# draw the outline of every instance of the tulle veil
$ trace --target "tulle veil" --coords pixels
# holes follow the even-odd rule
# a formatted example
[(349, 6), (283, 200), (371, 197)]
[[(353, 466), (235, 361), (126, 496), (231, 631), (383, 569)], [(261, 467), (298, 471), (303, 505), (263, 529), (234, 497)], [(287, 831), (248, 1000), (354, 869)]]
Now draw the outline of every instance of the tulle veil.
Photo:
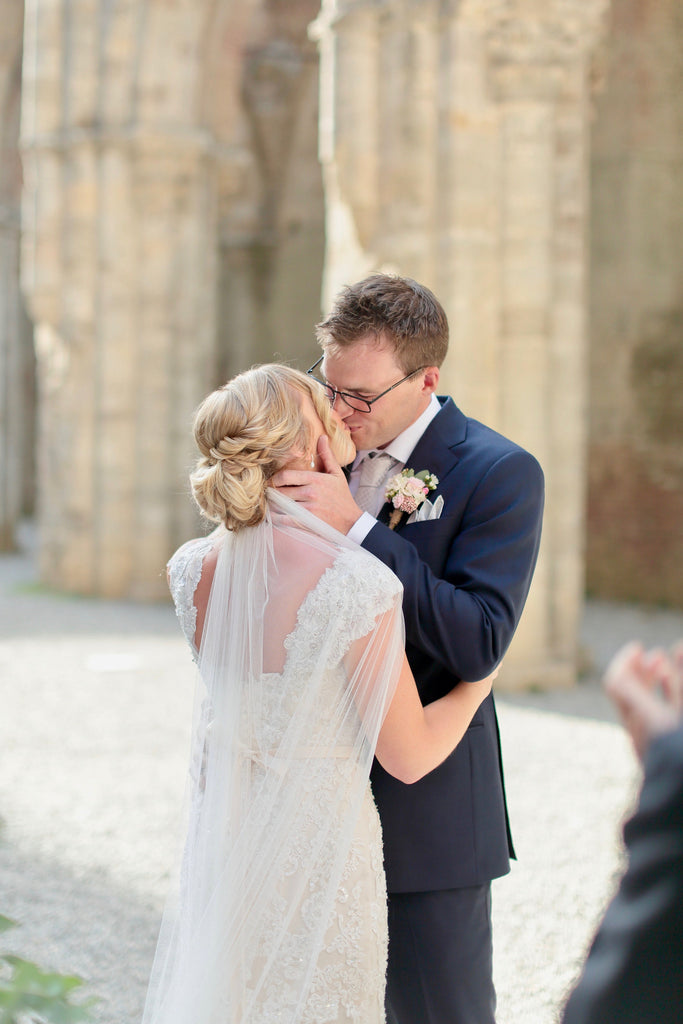
[[(185, 839), (179, 869), (179, 886), (164, 915), (142, 1024), (297, 1024), (307, 995), (366, 788), (378, 733), (398, 677), (404, 648), (400, 582), (371, 555), (276, 491), (269, 489), (267, 515), (260, 525), (233, 534), (221, 528), (214, 534), (218, 554), (199, 654), (192, 760), (199, 767), (189, 785)], [(317, 785), (328, 765), (336, 772), (333, 792)], [(283, 979), (275, 1007), (268, 994), (274, 971)], [(312, 832), (306, 816), (314, 800), (318, 816), (323, 798), (325, 807)], [(309, 883), (323, 871), (326, 877), (311, 906)], [(281, 706), (272, 702), (281, 687)]]

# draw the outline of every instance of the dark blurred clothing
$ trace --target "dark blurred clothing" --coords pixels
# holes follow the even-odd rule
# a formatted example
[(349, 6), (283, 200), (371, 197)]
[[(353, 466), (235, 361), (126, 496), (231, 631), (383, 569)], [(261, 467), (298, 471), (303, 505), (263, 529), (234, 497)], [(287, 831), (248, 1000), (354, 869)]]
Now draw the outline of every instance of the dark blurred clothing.
[(679, 1024), (683, 1019), (683, 728), (683, 724), (675, 730), (653, 740), (645, 758), (643, 785), (637, 810), (623, 830), (628, 856), (628, 865), (617, 893), (609, 905), (595, 937), (581, 977), (565, 1008), (563, 1024)]

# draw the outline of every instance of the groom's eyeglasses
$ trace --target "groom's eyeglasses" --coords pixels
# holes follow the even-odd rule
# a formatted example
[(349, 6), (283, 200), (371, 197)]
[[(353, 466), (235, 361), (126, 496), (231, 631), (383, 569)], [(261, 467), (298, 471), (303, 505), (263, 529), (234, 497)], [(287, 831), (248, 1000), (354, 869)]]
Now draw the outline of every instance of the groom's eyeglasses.
[(341, 397), (345, 404), (357, 411), (365, 413), (370, 413), (373, 404), (385, 395), (413, 377), (426, 367), (419, 367), (385, 390), (371, 399), (366, 399), (356, 394), (340, 391), (325, 381), (320, 379), (314, 372), (320, 364), (324, 358), (324, 353), (306, 372), (323, 387), (332, 406), (334, 408), (337, 397)]

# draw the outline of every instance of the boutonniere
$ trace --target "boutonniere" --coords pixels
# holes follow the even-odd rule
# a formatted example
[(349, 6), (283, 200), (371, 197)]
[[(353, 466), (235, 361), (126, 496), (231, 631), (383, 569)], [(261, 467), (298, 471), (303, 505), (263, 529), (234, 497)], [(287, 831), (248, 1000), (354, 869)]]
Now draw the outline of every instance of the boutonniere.
[(390, 529), (394, 529), (399, 522), (403, 513), (414, 513), (424, 501), (428, 493), (436, 488), (438, 484), (438, 478), (425, 469), (415, 474), (412, 469), (406, 468), (400, 473), (395, 475), (389, 479), (385, 492), (385, 501), (392, 502), (393, 508), (389, 522)]

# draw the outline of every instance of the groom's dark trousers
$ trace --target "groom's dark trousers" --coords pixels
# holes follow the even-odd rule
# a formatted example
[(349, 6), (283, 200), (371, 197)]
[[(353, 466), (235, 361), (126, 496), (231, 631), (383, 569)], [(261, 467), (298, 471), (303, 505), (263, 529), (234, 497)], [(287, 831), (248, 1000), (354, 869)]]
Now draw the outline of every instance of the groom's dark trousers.
[(390, 951), (386, 998), (387, 1024), (439, 1024), (451, 1020), (471, 1024), (494, 1024), (496, 999), (492, 981), (492, 952), (490, 918), (490, 884), (481, 886), (430, 893), (395, 894), (389, 897)]
[[(406, 463), (416, 472), (427, 470), (440, 480), (431, 501), (442, 495), (444, 503), (440, 518), (387, 528), (389, 505), (384, 508), (362, 544), (395, 572), (404, 586), (403, 608), (406, 630), (406, 652), (424, 705), (436, 700), (462, 681), (487, 677), (503, 657), (522, 613), (538, 551), (543, 503), (543, 475), (534, 457), (487, 427), (463, 415), (450, 399), (439, 399), (442, 404)], [(388, 1014), (391, 1024), (493, 1024), (495, 1000), (491, 972), (490, 881), (509, 872), (509, 856), (514, 856), (507, 815), (495, 704), (492, 694), (480, 706), (458, 747), (439, 767), (411, 786), (389, 776), (376, 761), (370, 778), (382, 823), (389, 906)]]

